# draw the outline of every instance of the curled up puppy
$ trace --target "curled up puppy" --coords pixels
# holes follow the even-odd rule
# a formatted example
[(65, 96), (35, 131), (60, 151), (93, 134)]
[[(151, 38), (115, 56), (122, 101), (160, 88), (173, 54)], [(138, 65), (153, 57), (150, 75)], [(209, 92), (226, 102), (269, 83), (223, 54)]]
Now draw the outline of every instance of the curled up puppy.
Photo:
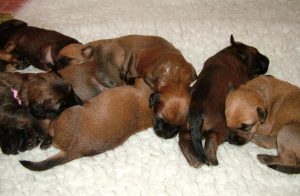
[(120, 145), (130, 136), (137, 132), (145, 129), (151, 126), (151, 110), (149, 107), (148, 99), (152, 91), (141, 79), (138, 79), (134, 86), (125, 85), (109, 89), (87, 101), (83, 106), (75, 106), (66, 110), (56, 119), (50, 122), (49, 128), (49, 132), (53, 139), (53, 146), (61, 150), (59, 153), (41, 162), (19, 161), (23, 166), (31, 170), (40, 171), (54, 167), (84, 156), (91, 156), (102, 153), (106, 151), (114, 148)]
[(46, 148), (51, 141), (46, 137), (47, 133), (47, 119), (52, 119), (56, 117), (65, 109), (74, 105), (81, 104), (81, 100), (76, 95), (69, 84), (64, 81), (60, 76), (53, 72), (32, 74), (33, 73), (4, 73), (0, 73), (0, 146), (4, 154), (16, 154), (21, 151), (31, 149), (39, 144), (43, 140), (40, 148)]
[(229, 142), (238, 145), (242, 145), (250, 141), (261, 147), (277, 149), (278, 155), (258, 154), (257, 157), (260, 162), (275, 170), (290, 174), (300, 174), (300, 88), (289, 83), (275, 78), (271, 76), (260, 76), (250, 81), (229, 93), (226, 99), (226, 109), (225, 111), (227, 124), (230, 130)]

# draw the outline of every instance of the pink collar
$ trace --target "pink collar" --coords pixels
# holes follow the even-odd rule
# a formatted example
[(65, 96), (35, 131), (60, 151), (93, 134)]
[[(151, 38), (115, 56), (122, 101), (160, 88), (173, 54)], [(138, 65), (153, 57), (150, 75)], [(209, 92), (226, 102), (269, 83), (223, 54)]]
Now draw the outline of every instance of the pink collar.
[(21, 100), (18, 95), (18, 90), (12, 89), (11, 90), (11, 91), (13, 94), (14, 99), (16, 99), (19, 105), (23, 105), (22, 104)]

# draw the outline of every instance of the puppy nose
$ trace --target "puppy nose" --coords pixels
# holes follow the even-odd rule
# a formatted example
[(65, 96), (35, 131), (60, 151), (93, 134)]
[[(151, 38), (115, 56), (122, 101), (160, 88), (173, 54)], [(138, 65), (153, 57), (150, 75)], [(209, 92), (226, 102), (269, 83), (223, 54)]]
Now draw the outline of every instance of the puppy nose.
[(269, 63), (269, 60), (266, 56), (262, 55), (261, 55), (259, 59), (259, 63), (261, 67), (260, 68), (260, 73), (258, 74), (265, 74), (267, 72)]

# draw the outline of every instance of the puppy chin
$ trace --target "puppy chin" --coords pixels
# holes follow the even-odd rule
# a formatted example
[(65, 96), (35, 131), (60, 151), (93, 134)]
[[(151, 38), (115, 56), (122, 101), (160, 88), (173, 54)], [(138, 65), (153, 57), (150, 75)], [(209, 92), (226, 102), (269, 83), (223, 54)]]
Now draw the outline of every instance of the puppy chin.
[(178, 133), (180, 129), (180, 127), (178, 126), (173, 126), (168, 123), (164, 122), (161, 122), (164, 120), (160, 119), (158, 120), (154, 118), (153, 121), (154, 126), (154, 130), (157, 136), (158, 136), (165, 139), (169, 139), (175, 137)]
[(250, 141), (245, 138), (240, 136), (237, 132), (231, 131), (229, 131), (229, 134), (228, 139), (227, 139), (230, 144), (236, 145), (240, 146), (245, 144), (249, 142)]

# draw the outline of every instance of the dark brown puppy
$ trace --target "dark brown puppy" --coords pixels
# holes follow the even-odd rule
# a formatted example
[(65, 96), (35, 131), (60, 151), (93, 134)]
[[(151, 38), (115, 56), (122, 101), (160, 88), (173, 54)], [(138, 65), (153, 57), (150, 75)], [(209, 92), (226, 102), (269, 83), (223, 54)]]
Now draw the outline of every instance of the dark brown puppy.
[(262, 163), (276, 170), (287, 173), (300, 173), (300, 88), (297, 87), (289, 83), (270, 76), (260, 76), (246, 83), (228, 94), (226, 100), (226, 109), (225, 111), (227, 124), (230, 129), (230, 133), (234, 133), (243, 139), (243, 140), (232, 137), (230, 138), (231, 142), (241, 145), (251, 141), (260, 146), (267, 148), (276, 148), (278, 152), (277, 156), (262, 154), (257, 155), (258, 160)]
[[(21, 56), (29, 59), (29, 63), (38, 68), (47, 71), (52, 69), (56, 62), (57, 55), (62, 48), (70, 44), (79, 42), (73, 38), (67, 36), (55, 31), (43, 29), (35, 27), (29, 26), (22, 26), (17, 29), (10, 35), (8, 40), (3, 49), (5, 52), (10, 53), (14, 52)], [(28, 65), (24, 65), (25, 68)]]
[[(45, 134), (44, 119), (52, 119), (56, 117), (65, 109), (74, 105), (81, 104), (80, 100), (76, 95), (69, 84), (64, 81), (61, 77), (54, 73), (51, 72), (47, 73), (40, 73), (36, 74), (28, 73), (24, 74), (18, 73), (0, 73), (0, 143), (2, 150), (5, 154), (16, 154), (20, 151), (23, 151), (31, 148), (39, 144)], [(42, 147), (45, 147), (49, 141), (45, 141)]]
[(2, 49), (5, 45), (9, 39), (11, 35), (13, 35), (19, 28), (27, 26), (27, 23), (24, 22), (20, 20), (14, 19), (0, 23), (0, 49)]
[[(225, 109), (225, 98), (228, 91), (228, 85), (231, 84), (235, 86), (238, 86), (257, 75), (266, 73), (269, 62), (268, 58), (261, 54), (254, 48), (241, 43), (235, 42), (233, 36), (231, 36), (231, 46), (227, 47), (208, 59), (204, 64), (203, 68), (192, 88), (192, 95), (188, 118), (189, 130), (183, 130), (180, 134), (180, 140), (179, 142), (181, 149), (191, 166), (197, 167), (203, 163), (214, 165), (219, 164), (216, 155), (218, 146), (226, 140), (228, 136), (228, 132), (226, 124), (224, 111)], [(205, 152), (202, 145), (202, 136), (206, 138), (205, 145)]]
[[(154, 92), (150, 98), (150, 106), (154, 108), (153, 120), (155, 133), (164, 138), (169, 138), (173, 137), (178, 133), (179, 129), (185, 122), (190, 101), (189, 86), (196, 77), (196, 73), (192, 65), (186, 61), (181, 52), (170, 43), (161, 37), (155, 36), (129, 35), (113, 39), (101, 40), (88, 43), (84, 46), (76, 45), (67, 48), (60, 53), (58, 62), (63, 62), (62, 65), (66, 65), (69, 62), (83, 62), (92, 59), (98, 62), (101, 67), (101, 73), (106, 76), (98, 79), (102, 85), (108, 84), (107, 81), (113, 81), (106, 88), (122, 85), (124, 81), (128, 84), (132, 84), (135, 78), (141, 77), (151, 88)], [(79, 51), (74, 52), (75, 46)]]
[(151, 109), (149, 109), (148, 100), (152, 90), (140, 79), (136, 81), (135, 86), (130, 86), (126, 85), (109, 89), (88, 101), (82, 106), (75, 106), (66, 110), (56, 119), (50, 123), (49, 131), (53, 139), (53, 145), (61, 150), (59, 153), (45, 160), (40, 162), (20, 161), (22, 165), (29, 169), (37, 171), (42, 171), (84, 156), (90, 156), (98, 154), (114, 148), (120, 145), (130, 136), (137, 132), (145, 129), (151, 126)]
[(95, 61), (91, 61), (80, 64), (75, 63), (63, 68), (62, 69), (58, 71), (64, 79), (66, 81), (70, 84), (71, 84), (75, 92), (83, 102), (84, 102), (97, 95), (101, 92), (107, 89), (107, 86), (118, 86), (115, 84), (111, 84), (115, 82), (109, 78), (103, 71), (102, 73), (101, 66)]

